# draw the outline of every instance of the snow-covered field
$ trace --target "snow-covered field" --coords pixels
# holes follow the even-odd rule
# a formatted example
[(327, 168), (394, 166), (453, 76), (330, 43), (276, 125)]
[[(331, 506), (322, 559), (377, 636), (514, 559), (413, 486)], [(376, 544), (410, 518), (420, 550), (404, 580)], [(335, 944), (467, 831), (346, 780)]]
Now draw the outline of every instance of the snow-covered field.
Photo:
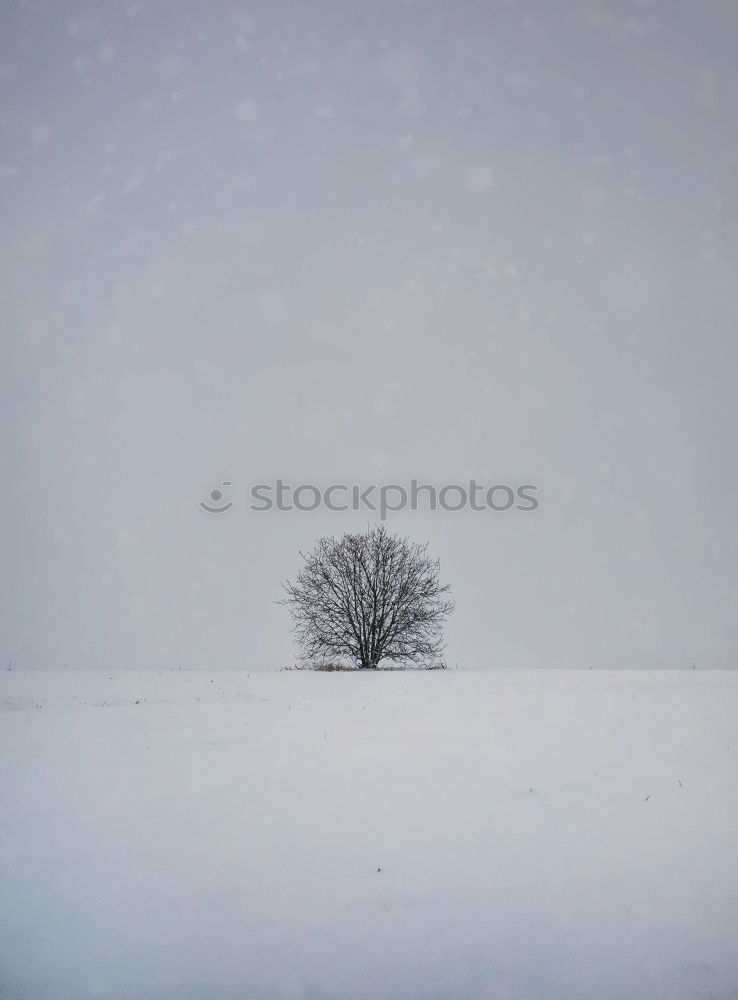
[(738, 997), (738, 672), (469, 671), (377, 674), (9, 672), (0, 674), (1, 859), (0, 992), (4, 1000), (283, 1000), (432, 1000), (727, 1000)]

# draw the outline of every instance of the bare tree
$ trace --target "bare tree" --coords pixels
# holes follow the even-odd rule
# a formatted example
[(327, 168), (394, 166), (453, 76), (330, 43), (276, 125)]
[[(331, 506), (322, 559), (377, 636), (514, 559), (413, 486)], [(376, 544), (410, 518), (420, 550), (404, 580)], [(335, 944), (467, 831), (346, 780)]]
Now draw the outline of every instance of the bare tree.
[(301, 554), (304, 564), (295, 581), (283, 584), (287, 597), (282, 603), (288, 607), (295, 624), (294, 630), (305, 657), (310, 659), (330, 657), (347, 658), (361, 668), (377, 668), (382, 660), (420, 662), (439, 655), (443, 648), (442, 627), (454, 604), (443, 597), (451, 588), (439, 582), (439, 562), (427, 556), (427, 546), (393, 535), (382, 525), (372, 527), (362, 534), (345, 534), (339, 539), (322, 537), (309, 555)]

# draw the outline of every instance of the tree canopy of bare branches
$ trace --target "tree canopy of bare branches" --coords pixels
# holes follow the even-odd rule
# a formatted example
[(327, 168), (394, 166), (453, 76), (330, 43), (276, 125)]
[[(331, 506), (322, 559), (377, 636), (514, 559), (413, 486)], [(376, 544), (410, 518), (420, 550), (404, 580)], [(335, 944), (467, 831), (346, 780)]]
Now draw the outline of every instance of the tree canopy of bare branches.
[(283, 584), (287, 596), (283, 601), (293, 618), (295, 635), (304, 656), (309, 659), (332, 657), (348, 659), (361, 668), (377, 668), (383, 660), (422, 662), (438, 656), (443, 649), (442, 627), (454, 606), (445, 596), (451, 588), (439, 582), (439, 562), (427, 556), (427, 544), (418, 544), (390, 533), (383, 524), (359, 534), (345, 534), (339, 539), (324, 536), (309, 554), (300, 553), (305, 563), (295, 581)]

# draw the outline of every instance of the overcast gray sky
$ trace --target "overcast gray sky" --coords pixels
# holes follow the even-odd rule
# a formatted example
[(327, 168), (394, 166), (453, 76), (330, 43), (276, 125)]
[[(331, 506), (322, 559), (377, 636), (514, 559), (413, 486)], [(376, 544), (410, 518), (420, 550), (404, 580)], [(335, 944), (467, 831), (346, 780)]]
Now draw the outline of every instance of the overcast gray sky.
[[(389, 526), (431, 542), (458, 606), (448, 629), (448, 659), (462, 666), (735, 667), (738, 578), (736, 535), (738, 63), (738, 7), (733, 0), (425, 0), (385, 2), (166, 0), (4, 0), (0, 9), (2, 261), (2, 655), (20, 667), (269, 668), (294, 661), (287, 612), (273, 602), (316, 537), (363, 526), (370, 514), (250, 512), (248, 488), (280, 476), (291, 482), (465, 481), (541, 484), (541, 507), (533, 513), (404, 513)], [(225, 479), (233, 509), (210, 516), (197, 505)]]

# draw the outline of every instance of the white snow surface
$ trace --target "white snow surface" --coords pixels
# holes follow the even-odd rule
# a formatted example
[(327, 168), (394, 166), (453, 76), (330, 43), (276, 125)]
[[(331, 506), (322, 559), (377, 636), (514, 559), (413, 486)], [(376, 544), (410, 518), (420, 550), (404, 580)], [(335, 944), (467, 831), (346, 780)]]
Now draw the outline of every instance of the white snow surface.
[(301, 673), (3, 672), (0, 677), (1, 856), (0, 995), (6, 1000), (283, 1000), (446, 1000), (727, 1000), (738, 997), (737, 784), (738, 672), (478, 671), (307, 674)]

